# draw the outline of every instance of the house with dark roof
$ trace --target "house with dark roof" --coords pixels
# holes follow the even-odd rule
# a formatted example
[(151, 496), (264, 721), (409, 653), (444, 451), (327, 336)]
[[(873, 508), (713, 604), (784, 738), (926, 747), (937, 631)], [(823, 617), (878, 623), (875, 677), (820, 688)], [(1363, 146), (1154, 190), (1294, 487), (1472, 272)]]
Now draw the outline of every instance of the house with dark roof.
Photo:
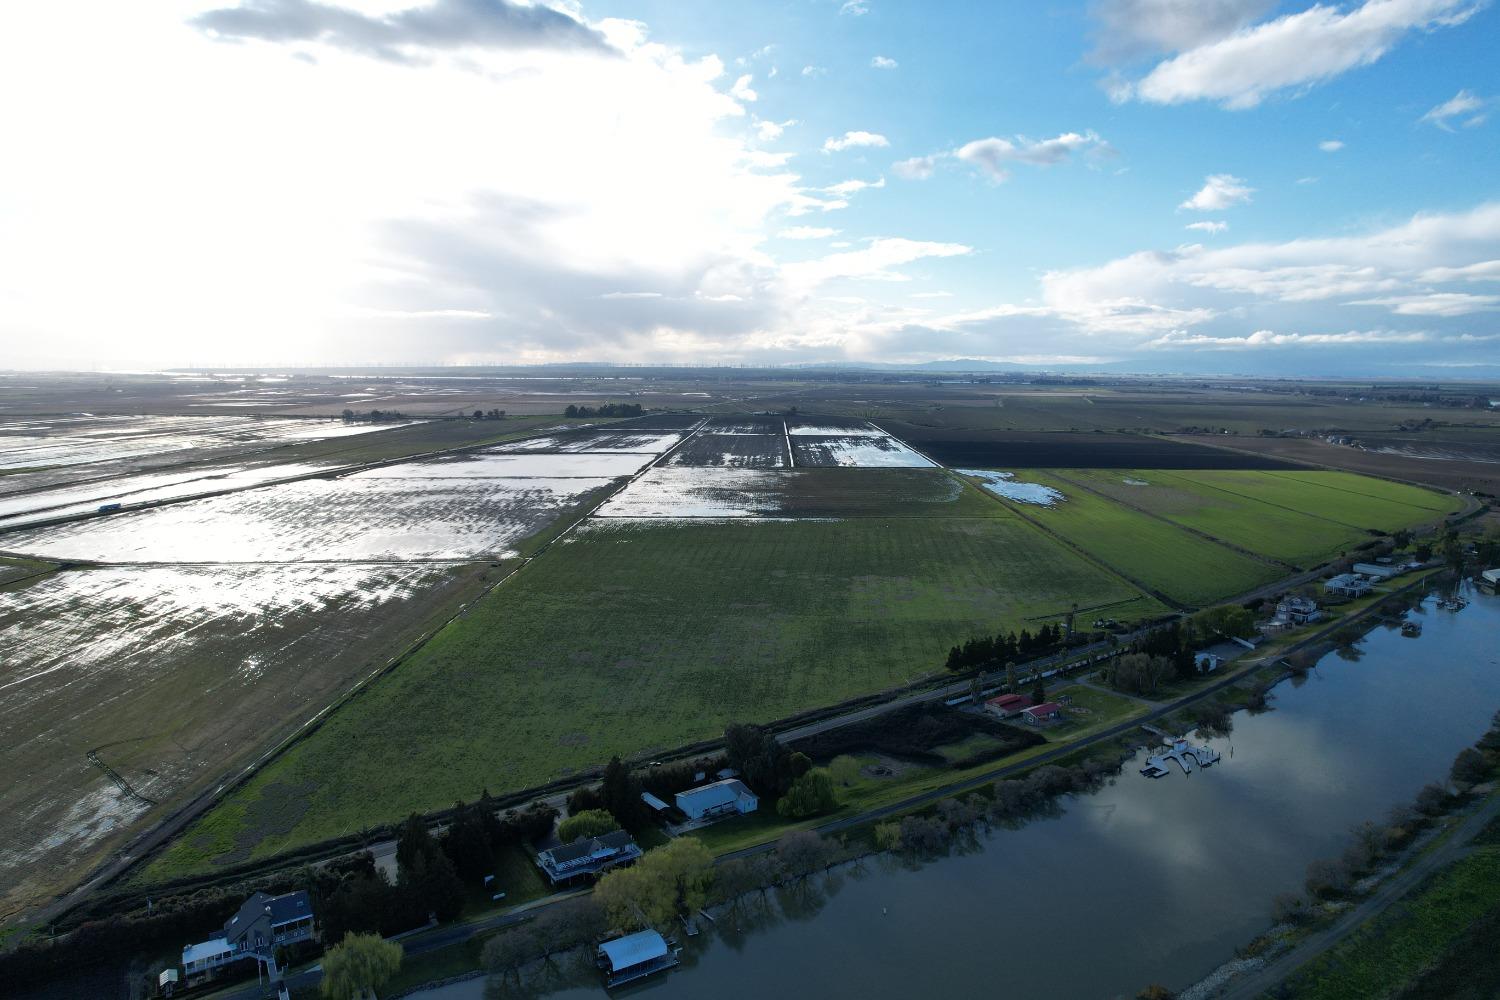
[(599, 874), (610, 868), (637, 860), (643, 853), (627, 832), (618, 830), (591, 838), (581, 838), (571, 843), (539, 852), (535, 861), (554, 885), (567, 882), (577, 878)]
[(1031, 724), (1044, 724), (1060, 719), (1062, 715), (1063, 706), (1055, 702), (1046, 702), (1025, 709), (1022, 714), (1024, 721)]
[(310, 940), (315, 936), (314, 915), (309, 894), (301, 890), (277, 896), (259, 891), (245, 901), (237, 912), (225, 923), (221, 936), (183, 948), (182, 962), (186, 976), (210, 972), (242, 959), (254, 959), (274, 971), (273, 952), (275, 948)]

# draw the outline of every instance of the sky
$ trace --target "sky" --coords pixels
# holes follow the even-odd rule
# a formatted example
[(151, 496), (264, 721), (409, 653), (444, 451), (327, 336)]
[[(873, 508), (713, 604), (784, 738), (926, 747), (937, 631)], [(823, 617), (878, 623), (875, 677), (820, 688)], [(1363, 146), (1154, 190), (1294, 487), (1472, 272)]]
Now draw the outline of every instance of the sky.
[(921, 363), (965, 358), (1040, 368), (1304, 376), (1497, 377), (1500, 367), (1500, 4), (1479, 0), (1037, 0), (1021, 3), (872, 0), (562, 0), (550, 6), (510, 0), (52, 2), (0, 6), (0, 368), (597, 362), (726, 364)]

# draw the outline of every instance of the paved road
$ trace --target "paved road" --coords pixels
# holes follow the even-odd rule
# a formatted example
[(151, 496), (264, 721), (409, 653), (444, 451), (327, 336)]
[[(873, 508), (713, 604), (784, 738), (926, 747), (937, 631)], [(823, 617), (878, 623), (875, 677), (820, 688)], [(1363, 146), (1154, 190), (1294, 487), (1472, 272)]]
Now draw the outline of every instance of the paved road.
[(1219, 996), (1220, 1000), (1255, 1000), (1296, 973), (1301, 968), (1324, 954), (1347, 936), (1393, 904), (1437, 871), (1464, 857), (1473, 850), (1470, 841), (1492, 819), (1500, 814), (1500, 796), (1491, 796), (1481, 807), (1464, 818), (1444, 842), (1387, 880), (1368, 898), (1341, 916), (1332, 924), (1316, 932), (1291, 951), (1259, 970), (1235, 979)]

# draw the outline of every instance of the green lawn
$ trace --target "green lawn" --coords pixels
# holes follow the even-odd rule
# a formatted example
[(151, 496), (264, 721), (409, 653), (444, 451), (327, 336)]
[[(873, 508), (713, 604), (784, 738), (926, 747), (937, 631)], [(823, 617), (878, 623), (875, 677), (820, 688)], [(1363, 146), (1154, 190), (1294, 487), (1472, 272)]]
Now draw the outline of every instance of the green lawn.
[(419, 654), (333, 715), (315, 735), (293, 748), (196, 824), (149, 870), (148, 877), (173, 877), (247, 846), (255, 858), (479, 795), (528, 787), (624, 755), (649, 754), (717, 735), (729, 721), (768, 721), (938, 672), (948, 647), (968, 637), (1064, 614), (1075, 601), (1123, 620), (1162, 613), (1161, 605), (1013, 516), (863, 519), (841, 521), (595, 522), (556, 545), (435, 637)]
[(1017, 470), (1018, 480), (1052, 486), (1068, 498), (1052, 508), (1026, 504), (1025, 511), (1040, 523), (1116, 569), (1183, 604), (1199, 607), (1244, 592), (1283, 576), (1286, 571), (1122, 505), (1087, 492), (1038, 470)]

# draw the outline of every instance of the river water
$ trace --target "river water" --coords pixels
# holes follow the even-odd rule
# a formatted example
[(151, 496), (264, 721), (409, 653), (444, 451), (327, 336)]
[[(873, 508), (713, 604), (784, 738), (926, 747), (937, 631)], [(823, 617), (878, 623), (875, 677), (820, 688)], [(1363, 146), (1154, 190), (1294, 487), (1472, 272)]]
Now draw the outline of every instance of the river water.
[[(1470, 606), (1458, 614), (1438, 609), (1430, 598), (1411, 614), (1425, 629), (1415, 640), (1382, 625), (1360, 642), (1357, 655), (1330, 653), (1305, 680), (1278, 685), (1268, 713), (1235, 715), (1232, 735), (1209, 741), (1224, 753), (1220, 766), (1150, 781), (1128, 766), (1116, 782), (1097, 792), (1062, 801), (1061, 814), (979, 836), (976, 844), (937, 860), (913, 864), (887, 855), (742, 905), (684, 946), (682, 967), (617, 994), (643, 998), (922, 997), (1104, 998), (1133, 995), (1151, 981), (1179, 990), (1209, 973), (1268, 925), (1273, 895), (1300, 888), (1309, 861), (1341, 853), (1352, 826), (1410, 800), (1424, 783), (1445, 777), (1456, 752), (1478, 739), (1500, 703), (1500, 598), (1469, 592)], [(423, 1000), (466, 1000), (518, 993), (567, 1000), (601, 995), (599, 981), (579, 963), (528, 977), (525, 991), (473, 981), (420, 994)]]

